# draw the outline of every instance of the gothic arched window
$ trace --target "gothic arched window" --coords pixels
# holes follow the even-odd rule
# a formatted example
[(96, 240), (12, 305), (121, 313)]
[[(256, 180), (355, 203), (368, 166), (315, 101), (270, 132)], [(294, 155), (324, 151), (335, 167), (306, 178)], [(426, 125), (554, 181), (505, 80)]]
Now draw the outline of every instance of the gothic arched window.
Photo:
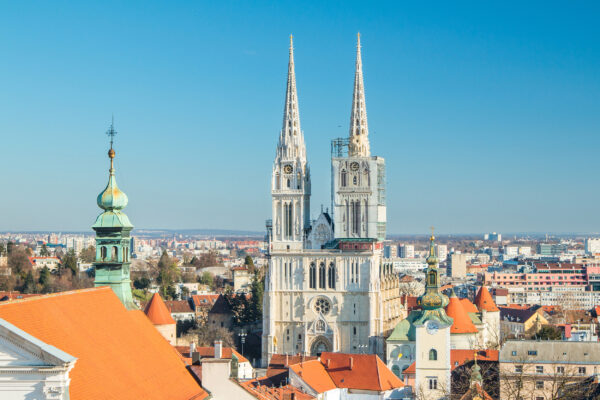
[(116, 261), (118, 258), (118, 250), (117, 246), (113, 246), (112, 248), (111, 255), (111, 260)]
[(431, 349), (429, 352), (429, 360), (433, 361), (437, 361), (437, 351), (435, 349)]
[(106, 259), (107, 255), (107, 248), (104, 246), (102, 246), (101, 249), (101, 259), (104, 260)]
[(353, 185), (356, 186), (358, 182), (357, 181), (357, 176), (355, 176), (357, 175), (353, 176)]
[(309, 284), (311, 289), (315, 289), (316, 287), (316, 265), (313, 263), (310, 264), (309, 273)]
[(290, 179), (287, 179), (287, 187), (290, 188)]
[(344, 170), (342, 170), (341, 173), (341, 185), (342, 187), (346, 187), (347, 185), (347, 172)]
[(319, 288), (320, 288), (324, 289), (326, 286), (326, 275), (325, 264), (323, 263), (321, 263), (319, 267)]
[(328, 270), (328, 287), (331, 289), (335, 289), (335, 267), (333, 263), (330, 263)]

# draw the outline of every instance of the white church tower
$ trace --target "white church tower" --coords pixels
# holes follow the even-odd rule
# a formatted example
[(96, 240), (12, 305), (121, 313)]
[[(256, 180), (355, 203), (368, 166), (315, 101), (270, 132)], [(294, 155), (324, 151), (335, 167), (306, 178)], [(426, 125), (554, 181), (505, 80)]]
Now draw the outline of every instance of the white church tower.
[(360, 35), (359, 33), (357, 47), (356, 64), (349, 137), (347, 142), (348, 152), (344, 154), (343, 149), (346, 144), (343, 140), (333, 141), (332, 168), (332, 181), (334, 224), (334, 235), (336, 239), (349, 238), (366, 238), (384, 240), (386, 233), (385, 178), (385, 161), (382, 157), (371, 156), (368, 134), (368, 127), (361, 55)]
[(272, 230), (270, 234), (271, 250), (297, 250), (302, 249), (306, 231), (310, 224), (310, 196), (311, 192), (309, 168), (307, 164), (304, 138), (300, 123), (295, 74), (292, 36), (290, 36), (289, 60), (287, 86), (282, 129), (280, 133), (273, 167), (271, 187), (272, 199)]

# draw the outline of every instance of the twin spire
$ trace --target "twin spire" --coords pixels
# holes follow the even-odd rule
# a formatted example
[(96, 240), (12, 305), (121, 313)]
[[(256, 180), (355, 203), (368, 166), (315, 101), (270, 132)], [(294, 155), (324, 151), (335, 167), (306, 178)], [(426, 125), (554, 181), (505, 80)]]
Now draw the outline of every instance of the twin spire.
[(283, 124), (279, 139), (278, 156), (286, 158), (299, 158), (305, 161), (305, 147), (303, 135), (300, 126), (299, 112), (294, 63), (293, 44), (293, 38), (291, 34), (290, 37), (288, 75), (286, 93), (286, 98), (284, 107)]
[(357, 35), (357, 49), (355, 73), (354, 88), (353, 95), (349, 137), (350, 141), (349, 146), (349, 156), (353, 156), (366, 157), (370, 156), (370, 150), (368, 136), (368, 128), (365, 96), (364, 91), (364, 83), (362, 65), (360, 37), (360, 32)]
[[(293, 38), (290, 34), (290, 41), (287, 85), (283, 119), (283, 126), (280, 135), (278, 149), (278, 156), (282, 157), (305, 159), (305, 147), (303, 134), (300, 128), (300, 123), (294, 63), (293, 44)], [(357, 49), (354, 86), (350, 123), (348, 156), (370, 157), (370, 149), (368, 137), (368, 128), (361, 53), (360, 32), (357, 36)]]

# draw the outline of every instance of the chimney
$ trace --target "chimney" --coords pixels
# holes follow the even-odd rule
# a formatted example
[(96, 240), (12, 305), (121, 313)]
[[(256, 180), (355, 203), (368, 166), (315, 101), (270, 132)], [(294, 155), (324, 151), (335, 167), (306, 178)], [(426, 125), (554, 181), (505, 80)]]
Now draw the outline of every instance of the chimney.
[(223, 342), (220, 340), (216, 340), (214, 344), (214, 358), (217, 359), (221, 359), (222, 357), (222, 350)]
[(191, 342), (190, 345), (190, 355), (189, 355), (192, 360), (192, 364), (199, 364), (200, 360), (200, 353), (196, 351), (196, 346), (195, 342)]
[(326, 364), (326, 369), (330, 369), (331, 361), (331, 359), (327, 359)]
[(351, 371), (353, 368), (353, 357), (350, 357), (349, 360), (349, 367)]

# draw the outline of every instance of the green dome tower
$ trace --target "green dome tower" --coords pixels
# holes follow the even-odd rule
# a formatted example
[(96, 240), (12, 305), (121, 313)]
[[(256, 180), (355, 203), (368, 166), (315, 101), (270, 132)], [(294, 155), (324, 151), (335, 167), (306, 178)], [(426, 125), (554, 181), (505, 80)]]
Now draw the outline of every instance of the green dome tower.
[(110, 161), (109, 178), (107, 186), (97, 197), (97, 205), (105, 211), (98, 216), (92, 228), (96, 233), (96, 260), (94, 264), (95, 270), (95, 286), (110, 286), (127, 309), (135, 309), (136, 307), (133, 301), (131, 287), (130, 270), (131, 240), (130, 233), (133, 227), (126, 214), (121, 211), (128, 204), (128, 198), (118, 187), (116, 182), (114, 164), (115, 152), (113, 148), (113, 138), (116, 133), (113, 122), (106, 134), (111, 137), (108, 155)]

